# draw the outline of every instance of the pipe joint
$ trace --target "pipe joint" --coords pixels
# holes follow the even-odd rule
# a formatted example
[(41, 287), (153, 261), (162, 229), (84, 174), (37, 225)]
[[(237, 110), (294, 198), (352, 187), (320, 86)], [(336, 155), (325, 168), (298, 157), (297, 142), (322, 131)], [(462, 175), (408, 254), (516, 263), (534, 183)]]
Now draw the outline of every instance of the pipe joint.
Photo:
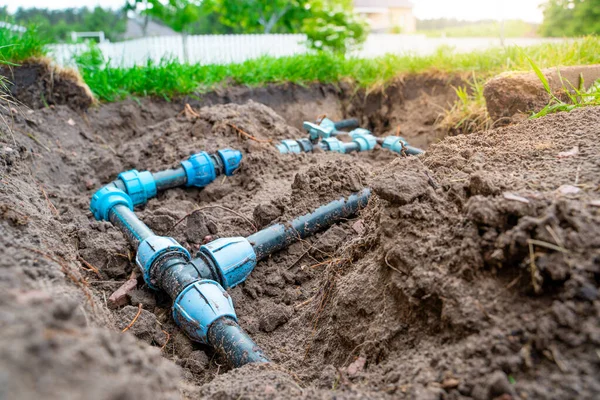
[(231, 298), (219, 283), (212, 280), (201, 280), (191, 284), (184, 288), (174, 301), (173, 308), (173, 317), (178, 326), (185, 331), (188, 336), (193, 340), (206, 344), (208, 344), (207, 336), (211, 324), (220, 318), (227, 317), (237, 321), (236, 315)]
[(302, 152), (299, 142), (295, 140), (289, 139), (285, 139), (287, 140), (282, 140), (281, 143), (276, 145), (276, 147), (282, 154), (295, 153), (297, 154)]
[(174, 257), (181, 257), (186, 261), (190, 261), (191, 257), (188, 251), (178, 243), (175, 239), (168, 237), (163, 237), (154, 235), (147, 238), (140, 243), (137, 251), (136, 262), (143, 274), (144, 280), (150, 288), (157, 290), (157, 283), (152, 276), (152, 270), (158, 265), (165, 261)]
[(330, 137), (322, 139), (322, 142), (327, 146), (327, 150), (332, 152), (345, 153), (345, 148), (343, 142), (342, 142), (336, 138)]
[(242, 158), (242, 154), (239, 150), (226, 149), (218, 150), (217, 153), (223, 163), (223, 171), (226, 176), (230, 176), (239, 168)]
[(140, 172), (134, 169), (135, 170), (126, 171), (119, 174), (118, 177), (123, 183), (125, 185), (126, 191), (132, 201), (134, 206), (142, 205), (147, 203), (148, 199), (155, 197), (157, 193), (157, 186), (152, 173), (148, 171)]
[(402, 137), (396, 136), (389, 136), (384, 139), (384, 140), (382, 144), (382, 147), (390, 150), (391, 151), (401, 154), (403, 148), (407, 145), (407, 141)]
[(209, 154), (205, 152), (201, 152), (193, 155), (187, 160), (182, 161), (181, 164), (185, 171), (186, 172), (187, 180), (186, 186), (204, 187), (211, 183), (216, 178), (217, 174), (214, 163)]
[(104, 186), (93, 195), (90, 204), (90, 210), (93, 214), (96, 220), (102, 221), (100, 220), (108, 221), (110, 210), (116, 205), (121, 204), (127, 207), (131, 210), (133, 210), (134, 205), (130, 197), (123, 191), (113, 186)]
[(245, 281), (256, 265), (257, 259), (253, 247), (247, 239), (242, 237), (234, 237), (232, 238), (220, 238), (200, 247), (199, 253), (207, 257), (213, 265), (221, 283), (225, 289), (231, 288)]
[(359, 145), (359, 151), (368, 151), (374, 149), (377, 143), (376, 139), (369, 130), (362, 128), (357, 128), (350, 132), (349, 134), (353, 141)]

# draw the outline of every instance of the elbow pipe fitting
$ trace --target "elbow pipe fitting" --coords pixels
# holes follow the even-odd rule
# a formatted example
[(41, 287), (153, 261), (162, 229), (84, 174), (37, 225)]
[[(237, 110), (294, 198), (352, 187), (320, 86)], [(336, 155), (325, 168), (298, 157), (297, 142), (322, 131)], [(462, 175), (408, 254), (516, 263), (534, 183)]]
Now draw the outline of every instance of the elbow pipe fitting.
[(109, 214), (111, 209), (117, 205), (121, 204), (127, 207), (131, 210), (133, 210), (134, 205), (130, 197), (126, 193), (114, 186), (104, 186), (93, 195), (90, 204), (90, 209), (96, 220), (103, 221), (109, 221)]
[(382, 147), (390, 150), (399, 154), (403, 154), (402, 153), (403, 148), (407, 154), (412, 155), (419, 155), (425, 152), (422, 150), (408, 145), (407, 141), (403, 137), (395, 136), (389, 136), (384, 139), (382, 143)]

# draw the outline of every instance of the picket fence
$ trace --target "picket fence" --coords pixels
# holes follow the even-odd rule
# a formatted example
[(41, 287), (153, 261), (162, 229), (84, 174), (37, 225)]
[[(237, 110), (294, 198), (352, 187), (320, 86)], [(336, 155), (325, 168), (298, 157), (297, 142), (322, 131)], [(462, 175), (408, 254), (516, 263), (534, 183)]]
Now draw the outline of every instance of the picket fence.
[[(277, 57), (301, 54), (310, 51), (305, 44), (307, 36), (300, 34), (252, 34), (250, 35), (196, 35), (187, 37), (186, 46), (187, 52), (184, 52), (184, 40), (179, 36), (151, 37), (115, 43), (106, 42), (98, 45), (106, 60), (110, 59), (112, 64), (126, 67), (145, 64), (149, 59), (156, 62), (166, 58), (173, 58), (199, 64), (223, 64), (240, 62), (265, 55)], [(415, 54), (424, 55), (432, 53), (441, 46), (449, 46), (460, 52), (464, 52), (501, 46), (500, 40), (493, 38), (428, 38), (422, 35), (384, 34), (370, 34), (360, 50), (354, 52), (353, 55), (371, 58), (389, 53), (398, 54)], [(51, 55), (59, 65), (69, 66), (73, 64), (73, 55), (87, 50), (87, 44), (57, 44), (49, 46)], [(505, 40), (506, 45), (526, 46), (546, 42), (556, 42), (564, 39), (517, 38)]]

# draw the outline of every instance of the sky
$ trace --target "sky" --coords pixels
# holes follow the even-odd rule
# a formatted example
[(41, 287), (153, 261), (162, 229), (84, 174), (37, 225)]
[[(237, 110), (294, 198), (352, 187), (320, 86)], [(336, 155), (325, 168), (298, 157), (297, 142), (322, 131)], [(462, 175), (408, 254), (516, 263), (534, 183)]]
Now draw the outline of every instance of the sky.
[[(538, 6), (545, 0), (412, 0), (416, 17), (421, 19), (440, 18), (454, 18), (468, 20), (491, 19), (520, 19), (530, 22), (542, 22), (542, 13)], [(54, 0), (50, 1), (44, 0), (3, 0), (0, 5), (8, 5), (10, 11), (16, 10), (19, 6), (24, 7), (55, 8), (80, 7), (85, 6), (92, 7), (98, 5), (105, 7), (118, 8), (124, 4), (124, 0)]]

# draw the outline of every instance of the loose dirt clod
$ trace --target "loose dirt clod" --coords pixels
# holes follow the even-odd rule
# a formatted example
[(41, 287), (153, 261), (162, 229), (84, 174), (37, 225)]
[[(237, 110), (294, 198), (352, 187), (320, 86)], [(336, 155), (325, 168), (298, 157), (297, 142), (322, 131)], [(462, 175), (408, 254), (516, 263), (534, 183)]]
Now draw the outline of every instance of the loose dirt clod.
[[(600, 108), (582, 109), (500, 129), (447, 138), (430, 146), (425, 156), (404, 158), (383, 150), (351, 155), (325, 153), (281, 155), (268, 145), (239, 136), (229, 123), (256, 137), (274, 141), (304, 135), (275, 111), (257, 102), (197, 107), (192, 119), (179, 114), (184, 105), (147, 100), (107, 104), (88, 110), (84, 121), (79, 112), (62, 105), (15, 116), (15, 126), (37, 137), (15, 134), (16, 145), (2, 126), (0, 161), (0, 322), (0, 386), (9, 398), (164, 398), (440, 398), (463, 399), (522, 398), (595, 398), (600, 392), (598, 354), (599, 345), (600, 208), (597, 204), (600, 178)], [(225, 147), (240, 149), (245, 156), (240, 171), (203, 189), (179, 188), (158, 195), (136, 213), (158, 234), (168, 233), (193, 252), (209, 237), (245, 236), (272, 223), (284, 222), (368, 186), (375, 193), (361, 215), (297, 243), (259, 263), (247, 281), (230, 291), (240, 322), (274, 363), (229, 370), (205, 347), (191, 342), (174, 324), (167, 296), (144, 287), (127, 286), (128, 295), (111, 298), (137, 267), (124, 236), (108, 223), (95, 221), (88, 209), (92, 193), (126, 169), (155, 170), (176, 166), (184, 157), (201, 150), (212, 152)], [(434, 94), (440, 80), (423, 77), (405, 81), (390, 98), (373, 94), (370, 103), (342, 97), (343, 105), (383, 133), (398, 125), (397, 110), (386, 109), (397, 101), (417, 112), (408, 95), (427, 95), (432, 102), (448, 96)], [(313, 115), (343, 109), (331, 99), (333, 88), (323, 88), (328, 102), (318, 111), (310, 100), (297, 106)], [(271, 99), (288, 99), (279, 106), (282, 114), (292, 114), (295, 99), (272, 88)], [(571, 150), (576, 142), (580, 151), (574, 156), (558, 158), (557, 153)], [(58, 213), (52, 212), (38, 184), (42, 183)], [(415, 135), (426, 142), (433, 138), (431, 129)], [(405, 132), (412, 125), (400, 121)], [(311, 93), (295, 88), (292, 93)]]

